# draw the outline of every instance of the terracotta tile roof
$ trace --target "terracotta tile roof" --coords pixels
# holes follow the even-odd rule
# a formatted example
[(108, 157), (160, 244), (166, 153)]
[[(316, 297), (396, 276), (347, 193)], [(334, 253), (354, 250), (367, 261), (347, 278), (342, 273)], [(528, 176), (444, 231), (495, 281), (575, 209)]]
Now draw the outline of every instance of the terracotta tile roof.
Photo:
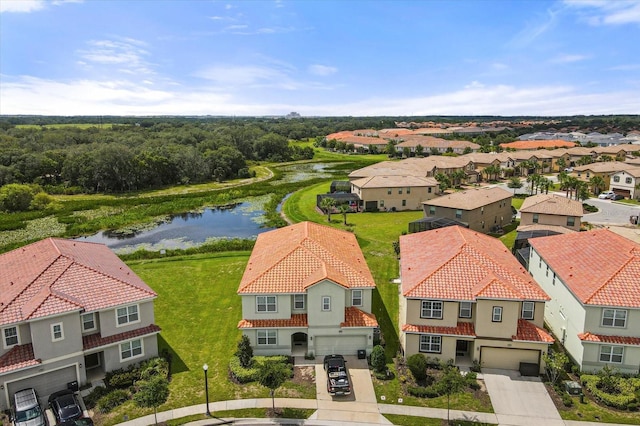
[(162, 328), (152, 323), (151, 325), (134, 330), (129, 331), (105, 337), (102, 337), (99, 333), (83, 336), (83, 350), (87, 351), (88, 350), (113, 344), (119, 342), (124, 341), (138, 337), (159, 333)]
[(409, 298), (421, 298), (471, 301), (481, 298), (488, 298), (514, 300), (550, 300), (545, 293), (503, 244), (500, 240), (459, 226), (453, 226), (402, 236), (400, 240), (402, 295)]
[(441, 170), (454, 169), (461, 169), (466, 167), (471, 163), (470, 159), (464, 156), (453, 157), (443, 156), (430, 156), (422, 158), (416, 158), (414, 157), (398, 161), (384, 161), (353, 171), (348, 175), (351, 180), (364, 177), (375, 176), (395, 175), (400, 176), (420, 176), (425, 177), (436, 168)]
[(458, 322), (456, 327), (436, 326), (420, 325), (406, 324), (402, 327), (402, 331), (409, 333), (421, 333), (445, 335), (458, 336), (476, 337), (473, 323), (469, 322)]
[(249, 320), (245, 319), (240, 320), (237, 327), (242, 329), (243, 328), (304, 328), (308, 327), (308, 323), (307, 314), (292, 314), (291, 318), (283, 319), (253, 319)]
[(345, 310), (345, 321), (341, 323), (340, 327), (377, 327), (378, 325), (375, 315), (363, 311), (355, 307), (346, 307)]
[(31, 343), (22, 345), (15, 346), (3, 355), (0, 358), (0, 374), (23, 368), (40, 364), (41, 360), (34, 358), (33, 345)]
[(503, 200), (510, 199), (513, 195), (511, 192), (499, 187), (485, 187), (483, 188), (478, 188), (461, 191), (442, 196), (423, 202), (424, 205), (441, 207), (454, 208), (465, 210), (472, 210)]
[(606, 229), (543, 237), (528, 240), (530, 244), (570, 290), (583, 304), (640, 308), (640, 245), (629, 240)]
[(548, 149), (566, 147), (573, 147), (579, 144), (575, 142), (571, 142), (563, 140), (557, 139), (559, 140), (538, 140), (518, 141), (507, 143), (503, 143), (499, 145), (504, 148), (508, 148), (526, 150), (536, 149), (543, 148)]
[(434, 179), (436, 178), (415, 176), (374, 176), (353, 180), (351, 183), (357, 187), (362, 188), (378, 188), (407, 187), (438, 187), (438, 182)]
[(476, 164), (490, 164), (497, 161), (497, 162), (502, 163), (507, 162), (510, 158), (509, 153), (494, 153), (496, 152), (489, 153), (485, 153), (476, 152), (472, 153), (462, 155), (462, 157), (468, 158)]
[(522, 319), (518, 319), (518, 323), (516, 335), (512, 336), (512, 341), (538, 342), (542, 342), (552, 344), (555, 340), (548, 332), (529, 321)]
[(414, 148), (420, 145), (427, 150), (431, 148), (439, 148), (444, 149), (448, 148), (457, 149), (463, 149), (467, 147), (476, 150), (480, 148), (480, 145), (468, 141), (450, 140), (443, 139), (430, 136), (416, 135), (402, 137), (404, 141), (397, 144), (396, 147), (403, 148), (405, 147)]
[(354, 234), (349, 232), (310, 222), (303, 222), (297, 224), (260, 234), (257, 239), (238, 289), (238, 294), (283, 293), (304, 293), (308, 287), (324, 279), (328, 279), (346, 288), (375, 288), (375, 283)]
[(526, 197), (519, 212), (567, 216), (583, 217), (583, 207), (581, 202), (561, 196), (552, 194), (540, 194)]
[(139, 301), (156, 297), (156, 293), (149, 287), (123, 262), (109, 249), (105, 245), (61, 239), (49, 238), (0, 255), (0, 325), (13, 323), (76, 310), (94, 311), (131, 302)]
[(604, 343), (624, 345), (640, 346), (640, 337), (623, 336), (619, 336), (599, 335), (588, 332), (586, 333), (579, 333), (578, 338), (583, 341), (599, 343)]

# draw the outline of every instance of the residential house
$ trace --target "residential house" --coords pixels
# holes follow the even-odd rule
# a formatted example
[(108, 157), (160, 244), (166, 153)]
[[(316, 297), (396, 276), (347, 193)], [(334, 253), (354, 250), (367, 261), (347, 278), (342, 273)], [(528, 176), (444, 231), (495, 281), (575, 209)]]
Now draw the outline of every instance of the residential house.
[(566, 148), (570, 148), (575, 147), (578, 143), (557, 139), (555, 140), (520, 140), (512, 142), (499, 144), (503, 149), (523, 150), (536, 150), (543, 149)]
[(389, 211), (418, 210), (422, 209), (422, 202), (438, 196), (439, 190), (438, 183), (435, 179), (430, 177), (410, 176), (374, 176), (358, 179), (351, 182), (351, 193), (356, 195), (360, 198), (362, 207), (366, 211)]
[(582, 371), (596, 371), (605, 366), (614, 367), (623, 373), (638, 374), (640, 362), (640, 245), (605, 229), (530, 239), (531, 249), (528, 271), (552, 299), (545, 307), (545, 321), (550, 328)]
[(625, 169), (611, 174), (610, 179), (609, 186), (611, 190), (628, 198), (634, 199), (632, 198), (640, 199), (640, 167), (628, 167)]
[(580, 230), (583, 211), (582, 203), (565, 197), (553, 194), (539, 194), (525, 198), (520, 210), (521, 218), (520, 225), (523, 226), (537, 224), (565, 227), (576, 231)]
[(434, 230), (400, 236), (401, 295), (399, 311), (400, 341), (405, 358), (418, 353), (444, 361), (453, 360), (459, 365), (470, 365), (474, 361), (486, 368), (520, 369), (522, 363), (535, 365), (535, 373), (543, 372), (542, 354), (546, 352), (553, 339), (543, 328), (544, 307), (548, 297), (499, 240), (459, 226), (452, 226)]
[(471, 142), (460, 140), (447, 140), (430, 136), (412, 135), (414, 136), (406, 136), (402, 137), (402, 141), (395, 145), (396, 150), (399, 154), (403, 153), (405, 148), (408, 148), (411, 153), (415, 155), (417, 146), (422, 146), (424, 155), (428, 155), (433, 153), (433, 151), (442, 154), (449, 152), (459, 154), (463, 154), (465, 149), (475, 151), (479, 149), (480, 145)]
[(500, 172), (497, 177), (504, 177), (506, 171), (515, 167), (516, 162), (511, 158), (510, 153), (483, 153), (476, 152), (467, 154), (462, 157), (469, 159), (475, 165), (475, 169), (481, 177), (487, 167), (499, 167)]
[(260, 234), (257, 239), (238, 289), (238, 294), (242, 300), (242, 319), (237, 326), (250, 340), (255, 355), (299, 355), (312, 354), (320, 356), (336, 353), (355, 356), (361, 349), (370, 354), (373, 346), (373, 334), (378, 325), (375, 317), (372, 313), (372, 300), (375, 283), (353, 233), (309, 222), (304, 222)]
[(602, 190), (608, 190), (610, 183), (610, 176), (614, 173), (625, 170), (629, 168), (628, 164), (616, 161), (611, 161), (607, 162), (598, 162), (589, 164), (582, 166), (576, 166), (570, 174), (580, 180), (588, 183), (595, 175), (601, 177), (604, 182), (605, 186)]
[(0, 348), (0, 409), (8, 409), (13, 393), (32, 386), (44, 400), (52, 392), (68, 388), (67, 384), (73, 382), (83, 385), (94, 379), (103, 378), (105, 373), (157, 355), (157, 335), (161, 329), (154, 323), (154, 300), (157, 294), (104, 245), (53, 238), (49, 238), (0, 255), (0, 325), (2, 341)]
[(511, 223), (512, 219), (511, 201), (512, 193), (499, 187), (482, 187), (456, 192), (442, 196), (423, 202), (425, 217), (438, 217), (460, 221), (468, 225), (470, 229), (484, 233), (494, 232), (499, 228)]
[(582, 147), (578, 146), (576, 147), (567, 149), (566, 152), (568, 154), (568, 158), (567, 167), (574, 167), (580, 164), (581, 159), (586, 157), (591, 161), (595, 161), (599, 154), (592, 148)]

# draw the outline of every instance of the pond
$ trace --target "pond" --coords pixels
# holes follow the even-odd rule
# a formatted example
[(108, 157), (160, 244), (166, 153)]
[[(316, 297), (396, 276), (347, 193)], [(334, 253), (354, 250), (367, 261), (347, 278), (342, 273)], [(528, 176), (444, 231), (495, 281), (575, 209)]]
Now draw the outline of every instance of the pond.
[(206, 208), (202, 212), (181, 214), (173, 216), (159, 225), (150, 229), (138, 230), (133, 230), (126, 232), (103, 231), (91, 236), (76, 238), (80, 241), (101, 243), (111, 248), (114, 252), (122, 254), (144, 249), (151, 251), (158, 251), (164, 249), (184, 249), (200, 245), (208, 241), (225, 238), (232, 238), (255, 239), (259, 233), (274, 229), (262, 227), (262, 216), (264, 211), (257, 209), (255, 202), (242, 202), (220, 207)]

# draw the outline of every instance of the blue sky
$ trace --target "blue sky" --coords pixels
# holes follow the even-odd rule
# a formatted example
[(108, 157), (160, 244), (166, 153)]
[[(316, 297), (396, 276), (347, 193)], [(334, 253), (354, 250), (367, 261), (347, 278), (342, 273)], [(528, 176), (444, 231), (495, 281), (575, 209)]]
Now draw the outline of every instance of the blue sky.
[(305, 116), (437, 115), (519, 115), (640, 114), (640, 0), (510, 1), (418, 1), (297, 0), (245, 1), (58, 0), (0, 0), (0, 114), (95, 115), (283, 115), (294, 110)]

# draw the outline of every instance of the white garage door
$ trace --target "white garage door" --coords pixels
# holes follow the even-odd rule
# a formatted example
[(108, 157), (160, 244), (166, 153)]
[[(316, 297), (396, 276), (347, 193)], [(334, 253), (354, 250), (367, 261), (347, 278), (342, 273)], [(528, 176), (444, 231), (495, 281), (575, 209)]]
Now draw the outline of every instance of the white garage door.
[(357, 355), (357, 351), (361, 349), (366, 349), (367, 345), (367, 336), (315, 336), (315, 344), (316, 356), (322, 356), (331, 354), (352, 355)]
[(28, 378), (9, 383), (8, 386), (10, 401), (17, 391), (28, 388), (34, 388), (38, 395), (41, 404), (46, 404), (49, 395), (57, 391), (62, 390), (67, 388), (67, 383), (77, 380), (75, 365), (73, 365), (56, 370)]
[(538, 364), (540, 352), (539, 350), (514, 349), (508, 348), (481, 347), (481, 367), (488, 368), (518, 370), (521, 362)]

